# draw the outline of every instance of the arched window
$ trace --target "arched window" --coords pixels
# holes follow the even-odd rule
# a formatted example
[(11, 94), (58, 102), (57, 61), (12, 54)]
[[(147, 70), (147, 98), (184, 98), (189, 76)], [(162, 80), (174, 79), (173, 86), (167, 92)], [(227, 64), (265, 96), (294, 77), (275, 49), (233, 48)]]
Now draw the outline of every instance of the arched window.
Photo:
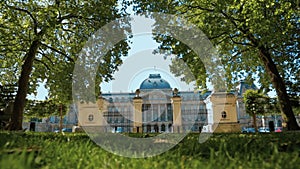
[(89, 122), (90, 121), (93, 121), (94, 119), (94, 115), (90, 114), (88, 117)]
[(224, 120), (227, 116), (227, 114), (224, 110), (221, 114), (221, 115)]
[(280, 120), (277, 121), (278, 124), (277, 125), (278, 127), (282, 127), (282, 121)]
[(148, 133), (151, 132), (151, 125), (148, 124), (147, 127), (147, 131)]
[(168, 127), (169, 131), (173, 130), (172, 129), (172, 124), (169, 124)]
[(165, 124), (162, 124), (161, 126), (161, 130), (163, 133), (166, 129), (165, 128)]

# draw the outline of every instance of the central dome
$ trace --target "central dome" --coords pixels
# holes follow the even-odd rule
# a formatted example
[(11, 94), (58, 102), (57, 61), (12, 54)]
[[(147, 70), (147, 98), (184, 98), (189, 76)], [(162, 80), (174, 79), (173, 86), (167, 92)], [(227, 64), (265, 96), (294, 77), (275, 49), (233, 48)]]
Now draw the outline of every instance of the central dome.
[(143, 81), (140, 86), (140, 89), (169, 89), (171, 88), (169, 83), (165, 80), (161, 78), (160, 74), (151, 74), (150, 73), (149, 78), (148, 78)]

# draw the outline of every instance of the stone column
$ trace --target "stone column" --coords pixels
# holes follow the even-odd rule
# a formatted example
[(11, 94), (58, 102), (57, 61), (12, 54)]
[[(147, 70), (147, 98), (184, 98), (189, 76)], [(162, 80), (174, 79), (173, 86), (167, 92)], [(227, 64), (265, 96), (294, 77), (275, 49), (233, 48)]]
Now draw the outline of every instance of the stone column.
[(173, 109), (173, 132), (176, 133), (181, 133), (182, 131), (182, 126), (181, 109), (181, 97), (176, 95), (171, 98)]
[(78, 109), (78, 125), (81, 127), (87, 128), (89, 131), (98, 132), (103, 132), (105, 127), (105, 120), (103, 116), (103, 111), (100, 111), (99, 108), (99, 103), (85, 103), (79, 102), (77, 103)]
[(142, 107), (143, 101), (141, 97), (136, 97), (133, 99), (134, 109), (134, 115), (133, 132), (136, 133), (142, 133), (143, 129), (142, 126)]
[(236, 105), (236, 98), (234, 94), (225, 92), (216, 92), (211, 95), (210, 99), (212, 103), (213, 113), (213, 123), (214, 121), (213, 128), (214, 132), (240, 132), (241, 128), (239, 122), (238, 124)]

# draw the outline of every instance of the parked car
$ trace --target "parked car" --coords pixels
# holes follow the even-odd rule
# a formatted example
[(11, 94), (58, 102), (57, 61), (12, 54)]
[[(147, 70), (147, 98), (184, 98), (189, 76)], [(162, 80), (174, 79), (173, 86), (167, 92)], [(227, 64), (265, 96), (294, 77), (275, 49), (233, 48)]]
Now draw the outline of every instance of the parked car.
[(282, 127), (276, 127), (275, 130), (275, 132), (282, 132)]
[[(72, 132), (72, 128), (64, 128), (63, 127), (62, 132)], [(53, 132), (58, 133), (60, 132), (60, 130), (56, 130)]]
[(255, 128), (249, 128), (246, 127), (242, 128), (242, 133), (255, 133)]
[(270, 132), (270, 129), (266, 127), (261, 127), (257, 130), (261, 133), (266, 133)]
[(114, 128), (112, 131), (112, 133), (120, 133), (124, 132), (124, 129), (121, 127), (117, 127), (116, 131)]

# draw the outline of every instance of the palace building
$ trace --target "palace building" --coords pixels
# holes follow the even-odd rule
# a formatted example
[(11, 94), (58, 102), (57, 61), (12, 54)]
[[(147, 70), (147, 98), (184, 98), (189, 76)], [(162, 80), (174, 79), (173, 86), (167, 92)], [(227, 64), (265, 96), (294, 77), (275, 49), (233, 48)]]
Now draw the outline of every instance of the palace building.
[[(174, 88), (159, 74), (150, 74), (146, 79), (141, 82), (139, 87), (135, 92), (123, 93), (102, 93), (99, 97), (96, 103), (87, 103), (81, 102), (71, 105), (69, 112), (63, 119), (63, 128), (71, 128), (86, 127), (90, 127), (97, 131), (108, 132), (136, 132), (140, 133), (161, 132), (172, 132), (176, 133), (181, 132), (241, 132), (242, 127), (253, 127), (253, 119), (246, 113), (245, 106), (243, 102), (243, 95), (246, 90), (252, 89), (257, 90), (256, 85), (250, 85), (242, 81), (239, 84), (236, 89), (229, 92), (216, 92), (208, 91), (204, 93), (200, 91), (185, 91)], [(41, 122), (36, 121), (23, 123), (23, 128), (31, 128), (31, 123), (36, 123), (34, 131), (53, 131), (59, 129), (60, 121), (61, 117), (57, 116), (41, 119)], [(258, 127), (267, 127), (269, 123), (274, 123), (275, 127), (282, 127), (285, 123), (280, 115), (268, 115), (266, 116), (257, 116), (256, 122)]]
[(100, 128), (105, 132), (117, 131), (122, 132), (148, 133), (153, 132), (201, 132), (205, 127), (210, 126), (209, 130), (213, 130), (223, 132), (231, 132), (240, 131), (240, 126), (238, 122), (236, 104), (237, 99), (234, 93), (213, 93), (210, 91), (203, 93), (200, 91), (179, 91), (175, 88), (173, 89), (167, 81), (162, 78), (160, 74), (150, 74), (148, 78), (141, 82), (140, 87), (135, 92), (127, 93), (102, 93), (94, 107), (92, 104), (78, 103), (78, 121), (80, 126), (92, 126)]

